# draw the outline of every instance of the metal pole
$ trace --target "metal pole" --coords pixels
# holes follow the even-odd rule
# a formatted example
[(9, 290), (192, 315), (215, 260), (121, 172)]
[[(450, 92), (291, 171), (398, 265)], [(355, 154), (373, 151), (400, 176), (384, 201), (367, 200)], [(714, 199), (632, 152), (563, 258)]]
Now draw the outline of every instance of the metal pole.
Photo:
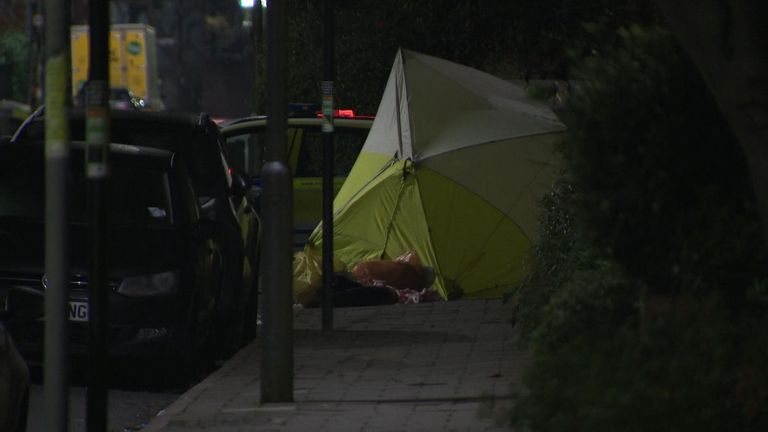
[(268, 124), (267, 128), (268, 146), (268, 157), (261, 173), (265, 188), (261, 206), (264, 211), (264, 248), (262, 267), (265, 301), (261, 302), (263, 319), (262, 334), (261, 402), (293, 402), (293, 323), (292, 300), (292, 243), (293, 225), (291, 173), (287, 166), (286, 131), (287, 107), (286, 89), (287, 37), (287, 0), (270, 0), (267, 6), (267, 54)]
[(28, 76), (28, 87), (27, 102), (33, 111), (36, 107), (34, 95), (35, 71), (36, 70), (35, 66), (36, 58), (35, 60), (34, 48), (36, 41), (35, 29), (33, 22), (33, 16), (35, 12), (34, 1), (32, 0), (27, 0), (27, 20), (26, 24), (29, 41)]
[(107, 430), (108, 387), (107, 382), (107, 345), (109, 294), (105, 258), (106, 253), (107, 199), (106, 190), (109, 178), (108, 151), (110, 133), (109, 88), (109, 0), (91, 0), (89, 7), (90, 54), (89, 67), (89, 77), (86, 95), (86, 139), (88, 143), (86, 161), (86, 175), (88, 180), (89, 240), (89, 363), (86, 399), (86, 431), (91, 432), (102, 432)]
[(264, 18), (265, 14), (260, 1), (256, 0), (252, 12), (252, 19), (251, 34), (253, 45), (253, 67), (254, 65), (253, 94), (252, 113), (256, 113), (263, 109), (259, 103), (259, 84), (262, 78), (263, 71), (262, 62), (262, 43), (264, 39)]
[(182, 57), (183, 38), (186, 36), (183, 31), (184, 14), (187, 10), (183, 0), (176, 0), (176, 39), (175, 44), (176, 54), (175, 58), (176, 82), (176, 106), (180, 108), (186, 109), (186, 98), (183, 96), (186, 90), (186, 78), (183, 72), (183, 55)]
[(253, 10), (254, 11), (253, 18), (253, 37), (256, 44), (260, 45), (264, 39), (265, 26), (266, 16), (264, 9), (260, 1), (256, 1)]
[(48, 431), (66, 431), (69, 423), (69, 408), (68, 319), (69, 275), (67, 210), (69, 197), (66, 179), (70, 167), (69, 92), (70, 75), (69, 32), (69, 0), (61, 0), (48, 5), (45, 27), (47, 43), (46, 48), (45, 104), (46, 108), (45, 137), (45, 209), (45, 271), (46, 275), (45, 312), (44, 395), (45, 402), (44, 429)]
[(30, 40), (29, 75), (29, 105), (33, 110), (39, 106), (42, 101), (40, 96), (44, 97), (43, 89), (45, 77), (44, 73), (45, 67), (44, 63), (46, 54), (43, 50), (46, 29), (44, 21), (44, 4), (34, 0), (28, 0), (27, 8), (28, 22), (28, 28)]
[(322, 99), (323, 122), (322, 126), (323, 140), (323, 191), (322, 248), (322, 330), (327, 331), (333, 329), (333, 314), (332, 291), (335, 280), (333, 266), (333, 213), (334, 179), (333, 93), (334, 67), (334, 0), (324, 0), (323, 5), (323, 72)]

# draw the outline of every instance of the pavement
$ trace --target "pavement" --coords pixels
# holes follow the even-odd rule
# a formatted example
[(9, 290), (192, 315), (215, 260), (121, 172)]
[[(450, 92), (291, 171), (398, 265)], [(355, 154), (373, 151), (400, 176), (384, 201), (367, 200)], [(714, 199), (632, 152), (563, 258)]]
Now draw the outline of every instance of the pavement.
[(461, 300), (446, 302), (343, 308), (334, 309), (333, 330), (322, 332), (321, 309), (304, 309), (294, 312), (294, 357), (293, 402), (260, 403), (260, 339), (246, 346), (214, 373), (188, 391), (155, 417), (141, 432), (255, 431), (509, 431), (508, 418), (511, 406), (524, 391), (522, 378), (531, 355), (518, 344), (516, 328), (510, 323), (511, 307), (498, 300)]

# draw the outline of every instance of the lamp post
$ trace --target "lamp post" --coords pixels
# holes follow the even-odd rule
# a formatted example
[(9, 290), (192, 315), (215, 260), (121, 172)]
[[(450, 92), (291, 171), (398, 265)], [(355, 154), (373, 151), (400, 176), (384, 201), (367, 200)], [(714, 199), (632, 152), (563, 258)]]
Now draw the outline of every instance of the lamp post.
[(29, 35), (30, 41), (29, 72), (29, 98), (28, 102), (32, 110), (38, 107), (43, 101), (44, 96), (45, 66), (45, 54), (43, 51), (45, 44), (45, 35), (47, 32), (45, 28), (44, 9), (43, 4), (37, 0), (27, 0), (27, 30)]
[(266, 10), (267, 4), (266, 0), (240, 0), (240, 5), (243, 10), (243, 27), (248, 30), (253, 50), (253, 58), (252, 65), (253, 69), (252, 82), (253, 87), (251, 112), (258, 112), (261, 110), (259, 101), (261, 95), (259, 94), (260, 86), (264, 72), (262, 47), (262, 43), (265, 38), (266, 18)]
[(268, 142), (267, 161), (262, 169), (263, 188), (262, 205), (264, 217), (264, 249), (270, 252), (262, 254), (264, 301), (260, 303), (263, 320), (262, 334), (261, 402), (293, 402), (293, 369), (294, 363), (293, 342), (292, 279), (292, 202), (293, 198), (291, 173), (287, 165), (286, 125), (287, 119), (286, 85), (287, 57), (286, 41), (287, 31), (287, 0), (271, 0), (267, 8), (268, 18), (267, 45), (268, 114), (267, 135)]
[(107, 283), (107, 264), (105, 259), (107, 223), (107, 187), (109, 179), (108, 153), (110, 138), (109, 73), (109, 0), (92, 0), (89, 5), (89, 44), (90, 55), (88, 81), (86, 89), (86, 140), (88, 144), (86, 152), (86, 176), (88, 180), (87, 194), (89, 213), (88, 233), (89, 269), (88, 327), (89, 345), (89, 363), (86, 402), (86, 432), (106, 431), (108, 422), (107, 349), (109, 294)]
[(69, 37), (69, 1), (56, 1), (48, 5), (45, 27), (48, 42), (46, 46), (45, 101), (46, 108), (45, 133), (45, 269), (48, 288), (45, 293), (45, 311), (44, 394), (45, 406), (43, 419), (46, 431), (67, 431), (69, 422), (69, 371), (67, 346), (69, 326), (67, 315), (70, 272), (68, 254), (69, 239), (67, 219), (69, 196), (69, 188), (66, 181), (70, 162), (69, 94), (70, 70)]
[(244, 13), (243, 27), (250, 28), (252, 27), (254, 19), (254, 0), (240, 0), (240, 7), (243, 9)]
[(333, 267), (333, 207), (334, 185), (334, 155), (333, 114), (334, 60), (334, 0), (323, 0), (323, 74), (322, 97), (323, 123), (322, 127), (323, 143), (323, 195), (322, 242), (322, 330), (328, 331), (333, 329), (333, 316), (332, 289), (335, 277)]

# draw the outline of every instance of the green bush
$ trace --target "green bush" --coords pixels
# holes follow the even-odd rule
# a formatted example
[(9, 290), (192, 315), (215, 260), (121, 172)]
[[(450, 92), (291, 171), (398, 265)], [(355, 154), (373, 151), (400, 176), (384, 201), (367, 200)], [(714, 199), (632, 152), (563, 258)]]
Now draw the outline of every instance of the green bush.
[(737, 145), (695, 71), (665, 30), (635, 28), (621, 32), (619, 45), (586, 57), (579, 72), (581, 90), (570, 98), (564, 118), (570, 132), (564, 151), (569, 167), (568, 176), (544, 200), (543, 234), (535, 249), (539, 266), (515, 294), (518, 322), (535, 356), (527, 377), (528, 391), (510, 415), (516, 430), (549, 431), (719, 431), (768, 430), (768, 297), (765, 245), (760, 244), (753, 197), (744, 162)]
[(17, 31), (8, 31), (0, 33), (0, 64), (10, 65), (11, 76), (5, 77), (0, 77), (4, 80), (10, 80), (10, 98), (19, 101), (25, 102), (28, 98), (29, 42), (28, 38), (23, 32)]
[(697, 72), (666, 32), (658, 29), (645, 30), (636, 27), (621, 32), (624, 44), (587, 58), (577, 72), (583, 90), (571, 99), (564, 119), (569, 126), (570, 138), (566, 151), (576, 187), (582, 191), (575, 216), (583, 225), (584, 232), (603, 255), (617, 259), (631, 276), (646, 282), (652, 289), (668, 292), (743, 287), (752, 282), (752, 278), (763, 266), (766, 256), (753, 253), (760, 250), (757, 219), (754, 214), (752, 194), (744, 161), (739, 148)]
[(568, 281), (558, 289), (542, 312), (545, 317), (535, 331), (533, 337), (535, 362), (526, 379), (530, 393), (517, 404), (513, 413), (513, 421), (517, 427), (537, 431), (553, 431), (606, 430), (601, 424), (618, 425), (630, 402), (621, 396), (622, 390), (634, 380), (632, 374), (622, 373), (626, 359), (636, 355), (623, 341), (631, 331), (626, 323), (628, 315), (637, 314), (629, 300), (634, 287), (628, 285), (617, 268), (608, 262), (593, 259), (590, 265), (573, 273)]
[(541, 222), (541, 236), (533, 248), (535, 271), (530, 272), (517, 289), (507, 297), (512, 300), (515, 308), (515, 317), (521, 331), (522, 341), (527, 342), (532, 332), (540, 323), (544, 315), (543, 310), (553, 295), (571, 276), (579, 268), (585, 264), (585, 251), (576, 249), (585, 245), (577, 240), (576, 228), (573, 218), (573, 211), (577, 195), (572, 185), (564, 179), (560, 179), (554, 186), (551, 192), (545, 195), (541, 204), (544, 210)]
[(718, 431), (765, 430), (768, 425), (768, 374), (764, 367), (768, 345), (768, 337), (762, 330), (768, 322), (764, 313), (750, 314), (745, 310), (735, 313), (721, 306), (722, 298), (715, 294), (698, 297), (655, 298), (640, 295), (640, 288), (627, 280), (616, 266), (606, 261), (595, 261), (595, 268), (577, 272), (545, 309), (547, 318), (534, 334), (535, 363), (527, 375), (529, 393), (516, 405), (512, 415), (513, 423), (518, 429), (538, 431)]
[[(583, 38), (585, 31), (581, 23), (586, 20), (601, 22), (607, 27), (615, 28), (623, 23), (654, 20), (657, 15), (652, 3), (645, 0), (544, 0), (533, 2), (486, 0), (465, 1), (419, 0), (382, 1), (377, 0), (340, 0), (335, 3), (335, 101), (340, 107), (353, 108), (363, 114), (375, 114), (396, 53), (400, 47), (478, 68), (506, 79), (537, 78), (562, 78), (569, 65), (568, 57), (564, 55), (567, 46), (566, 41)], [(290, 101), (315, 101), (319, 99), (322, 76), (322, 2), (313, 0), (289, 0), (288, 32), (286, 42), (289, 67), (287, 71), (288, 97)], [(258, 94), (264, 94), (264, 82), (257, 84)], [(256, 107), (259, 112), (264, 108), (262, 99)]]

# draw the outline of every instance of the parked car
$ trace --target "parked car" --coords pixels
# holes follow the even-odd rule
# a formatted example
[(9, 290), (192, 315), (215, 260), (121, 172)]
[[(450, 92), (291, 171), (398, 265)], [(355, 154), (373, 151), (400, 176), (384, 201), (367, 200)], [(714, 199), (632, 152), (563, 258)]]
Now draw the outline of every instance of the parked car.
[[(186, 162), (171, 152), (146, 147), (112, 144), (110, 148), (111, 172), (109, 184), (107, 248), (106, 255), (109, 295), (109, 354), (113, 357), (157, 359), (169, 362), (172, 371), (190, 377), (212, 360), (211, 342), (215, 341), (214, 326), (218, 318), (217, 307), (223, 292), (224, 256), (216, 222), (205, 215), (198, 202)], [(50, 287), (44, 271), (44, 143), (32, 141), (0, 147), (0, 244), (0, 298), (5, 306), (5, 321), (21, 352), (31, 359), (42, 359), (44, 326), (44, 293)], [(89, 292), (87, 241), (88, 215), (86, 204), (87, 186), (84, 165), (84, 143), (73, 143), (69, 179), (72, 200), (69, 213), (71, 278), (69, 284), (70, 349), (72, 354), (86, 354), (88, 346)]]
[[(294, 191), (294, 245), (297, 249), (303, 246), (311, 232), (321, 220), (322, 212), (322, 116), (317, 113), (318, 107), (312, 104), (297, 104), (290, 107), (287, 125), (288, 163), (293, 177)], [(233, 167), (238, 171), (248, 175), (255, 191), (254, 196), (258, 198), (260, 185), (260, 172), (265, 161), (267, 141), (266, 136), (267, 116), (253, 116), (224, 122), (219, 125), (225, 140), (225, 147)], [(351, 110), (337, 110), (334, 116), (334, 140), (335, 156), (334, 171), (334, 193), (338, 192), (355, 161), (366, 139), (373, 122), (373, 117), (357, 115)]]
[[(0, 321), (0, 431), (17, 432), (25, 432), (26, 428), (29, 400), (29, 370), (24, 360), (16, 349), (12, 339)], [(2, 314), (3, 306), (2, 299), (0, 299), (0, 314)]]
[[(209, 219), (216, 222), (217, 239), (221, 245), (224, 264), (223, 289), (217, 303), (219, 320), (215, 324), (219, 351), (222, 357), (228, 357), (256, 335), (258, 303), (258, 283), (260, 243), (260, 221), (256, 212), (245, 197), (246, 187), (245, 178), (230, 167), (222, 136), (216, 124), (205, 114), (188, 114), (141, 111), (113, 111), (111, 117), (111, 142), (161, 149), (171, 151), (184, 160), (192, 178), (193, 185), (202, 210)], [(39, 110), (21, 125), (12, 139), (13, 143), (44, 138), (44, 110)], [(83, 111), (75, 111), (71, 114), (70, 131), (73, 140), (85, 140), (85, 117)]]

